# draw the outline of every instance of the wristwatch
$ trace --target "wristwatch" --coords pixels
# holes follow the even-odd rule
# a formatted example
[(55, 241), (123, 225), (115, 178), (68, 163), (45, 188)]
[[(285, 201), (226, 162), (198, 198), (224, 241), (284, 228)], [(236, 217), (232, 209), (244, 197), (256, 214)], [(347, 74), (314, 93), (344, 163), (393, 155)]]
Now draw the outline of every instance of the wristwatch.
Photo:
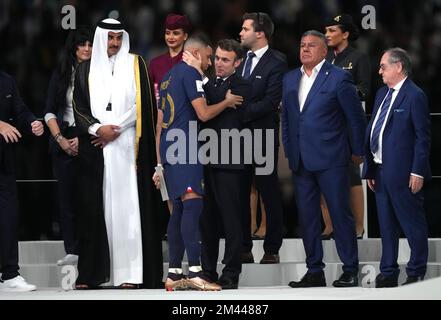
[(64, 138), (61, 134), (60, 132), (58, 133), (54, 136), (53, 135), (54, 140), (58, 143)]

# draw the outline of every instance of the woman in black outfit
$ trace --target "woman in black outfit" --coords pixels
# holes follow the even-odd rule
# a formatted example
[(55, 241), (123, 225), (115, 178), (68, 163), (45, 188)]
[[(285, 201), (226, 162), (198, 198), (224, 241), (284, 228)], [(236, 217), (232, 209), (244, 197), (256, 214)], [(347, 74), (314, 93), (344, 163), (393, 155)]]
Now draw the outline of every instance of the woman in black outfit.
[(90, 59), (92, 50), (92, 33), (85, 27), (80, 27), (69, 33), (59, 65), (53, 73), (49, 85), (45, 114), (45, 121), (50, 130), (51, 136), (49, 144), (49, 150), (52, 155), (54, 174), (58, 181), (58, 195), (61, 230), (65, 248), (66, 256), (58, 261), (58, 265), (76, 264), (78, 260), (78, 239), (76, 223), (77, 216), (74, 204), (75, 200), (74, 179), (76, 175), (76, 156), (78, 152), (78, 142), (72, 105), (73, 84), (76, 67), (82, 62)]

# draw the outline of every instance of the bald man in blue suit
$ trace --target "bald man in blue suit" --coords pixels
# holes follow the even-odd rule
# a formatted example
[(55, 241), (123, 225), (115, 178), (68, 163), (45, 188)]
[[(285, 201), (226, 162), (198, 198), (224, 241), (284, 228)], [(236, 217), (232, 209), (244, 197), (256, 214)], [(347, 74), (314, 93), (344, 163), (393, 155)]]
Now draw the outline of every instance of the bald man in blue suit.
[(381, 58), (379, 73), (382, 77), (385, 84), (377, 93), (372, 117), (367, 129), (365, 142), (366, 154), (366, 162), (363, 172), (363, 178), (367, 179), (369, 188), (375, 192), (382, 245), (382, 256), (380, 266), (381, 273), (376, 277), (376, 287), (396, 287), (398, 283), (399, 268), (397, 262), (400, 232), (400, 226), (408, 240), (411, 251), (410, 259), (406, 269), (407, 277), (406, 284), (422, 281), (426, 272), (428, 253), (428, 232), (423, 205), (424, 201), (422, 190), (424, 183), (432, 178), (429, 161), (430, 145), (430, 116), (426, 94), (407, 76), (411, 70), (411, 62), (407, 52), (400, 48), (393, 48), (386, 51)]
[[(293, 177), (308, 271), (299, 282), (292, 281), (288, 284), (293, 288), (326, 286), (324, 273), (323, 252), (321, 237), (321, 222), (320, 193), (323, 193), (329, 208), (334, 227), (334, 236), (338, 254), (343, 263), (343, 274), (332, 285), (336, 287), (349, 287), (358, 286), (358, 252), (354, 220), (349, 207), (349, 185), (348, 166), (351, 159), (361, 164), (363, 153), (363, 139), (366, 125), (363, 110), (350, 74), (343, 70), (325, 61), (327, 51), (326, 38), (320, 32), (313, 30), (304, 33), (301, 40), (300, 55), (302, 66), (286, 74), (283, 81), (282, 116), (282, 138), (285, 151)], [(349, 131), (353, 135), (350, 146)]]

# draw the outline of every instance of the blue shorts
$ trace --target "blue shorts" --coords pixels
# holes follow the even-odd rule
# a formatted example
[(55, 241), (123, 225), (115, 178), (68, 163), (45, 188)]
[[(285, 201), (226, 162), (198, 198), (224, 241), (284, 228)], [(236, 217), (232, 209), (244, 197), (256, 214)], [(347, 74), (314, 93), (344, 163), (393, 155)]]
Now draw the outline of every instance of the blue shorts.
[(174, 165), (164, 164), (164, 177), (167, 188), (169, 199), (172, 200), (179, 198), (187, 192), (192, 191), (200, 195), (204, 195), (204, 181), (203, 166), (200, 164), (176, 164)]

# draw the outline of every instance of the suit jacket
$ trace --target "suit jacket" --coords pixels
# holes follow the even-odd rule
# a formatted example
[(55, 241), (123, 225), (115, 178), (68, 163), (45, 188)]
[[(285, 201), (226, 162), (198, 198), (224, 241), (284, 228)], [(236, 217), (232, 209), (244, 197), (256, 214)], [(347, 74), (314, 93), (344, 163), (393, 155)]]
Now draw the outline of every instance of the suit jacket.
[[(287, 66), (286, 57), (281, 53), (273, 49), (269, 48), (261, 58), (248, 79), (252, 84), (252, 89), (250, 101), (244, 113), (243, 118), (249, 128), (254, 129), (276, 129), (276, 142), (278, 146), (279, 114), (278, 116), (279, 107), (282, 95), (282, 82), (283, 76), (287, 70)], [(237, 70), (237, 74), (241, 75), (244, 67), (245, 59)]]
[[(45, 110), (43, 114), (52, 113), (58, 118), (56, 120), (62, 134), (64, 136), (71, 139), (71, 135), (67, 135), (66, 132), (68, 127), (68, 123), (63, 121), (65, 111), (67, 107), (67, 102), (65, 98), (63, 105), (57, 103), (57, 97), (61, 79), (60, 78), (60, 74), (57, 68), (52, 74), (49, 84)], [(51, 137), (49, 137), (49, 151), (51, 154), (55, 154), (59, 152), (65, 153), (64, 152), (56, 141)], [(65, 92), (64, 95), (65, 97), (67, 92)]]
[[(364, 155), (363, 141), (366, 122), (360, 100), (357, 95), (355, 86), (349, 73), (325, 61), (307, 96), (302, 112), (300, 112), (299, 99), (299, 87), (302, 74), (299, 68), (287, 73), (283, 80), (282, 117), (282, 138), (286, 155), (291, 170), (298, 170), (300, 156), (306, 169), (310, 171), (324, 170), (330, 168), (348, 165), (352, 153), (358, 155)], [(352, 135), (352, 147), (349, 142), (349, 131)]]
[(357, 92), (361, 100), (364, 101), (366, 100), (370, 93), (371, 81), (371, 69), (369, 57), (364, 53), (350, 46), (348, 46), (341, 52), (336, 56), (334, 54), (334, 50), (328, 50), (328, 54), (326, 58), (327, 61), (332, 63), (334, 60), (334, 65), (339, 67), (351, 73), (354, 81), (357, 88)]
[[(399, 186), (408, 187), (410, 173), (412, 173), (422, 176), (427, 180), (431, 178), (431, 173), (429, 161), (430, 147), (431, 142), (430, 133), (430, 116), (427, 98), (424, 92), (412, 81), (408, 78), (404, 82), (392, 106), (386, 122), (382, 140), (382, 159), (384, 178), (387, 182)], [(365, 140), (366, 160), (363, 170), (363, 178), (368, 179), (375, 179), (377, 166), (373, 160), (373, 156), (370, 149), (370, 140), (373, 122), (381, 104), (388, 90), (386, 85), (377, 91), (372, 117), (366, 130)]]
[(219, 145), (218, 154), (219, 155), (218, 164), (209, 164), (213, 167), (227, 169), (241, 169), (244, 167), (243, 162), (243, 156), (244, 152), (242, 138), (241, 141), (241, 160), (239, 164), (232, 164), (232, 149), (230, 143), (230, 157), (229, 164), (221, 164), (221, 147), (221, 130), (225, 129), (229, 130), (234, 129), (238, 129), (240, 132), (244, 127), (243, 118), (249, 102), (252, 88), (250, 81), (244, 79), (236, 73), (225, 80), (221, 86), (217, 87), (216, 88), (214, 80), (210, 80), (204, 87), (207, 99), (209, 105), (216, 104), (224, 100), (227, 91), (230, 89), (233, 94), (242, 96), (244, 99), (242, 105), (236, 109), (228, 108), (214, 118), (201, 125), (204, 128), (210, 128), (216, 131), (218, 138)]
[[(9, 123), (17, 128), (22, 134), (26, 133), (30, 134), (32, 132), (30, 124), (37, 119), (35, 117), (27, 108), (20, 96), (18, 89), (14, 80), (10, 75), (0, 71), (0, 120)], [(6, 143), (2, 135), (0, 137), (0, 172), (10, 174), (14, 173), (15, 170), (14, 165), (14, 151), (15, 143)]]

